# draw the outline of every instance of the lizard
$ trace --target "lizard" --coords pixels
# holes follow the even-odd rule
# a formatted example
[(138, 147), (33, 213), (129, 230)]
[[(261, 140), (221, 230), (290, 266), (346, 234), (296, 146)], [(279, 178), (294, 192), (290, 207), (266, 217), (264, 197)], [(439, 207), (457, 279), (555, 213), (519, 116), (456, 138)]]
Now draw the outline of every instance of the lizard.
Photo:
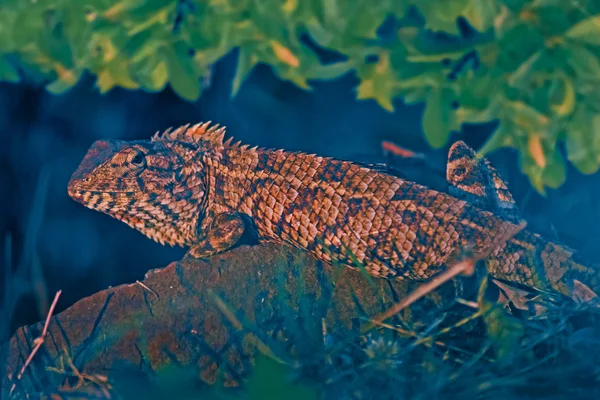
[(363, 270), (372, 276), (386, 279), (425, 281), (441, 272), (467, 249), (485, 259), (489, 274), (494, 278), (574, 299), (574, 282), (580, 282), (597, 294), (600, 289), (600, 267), (581, 259), (574, 250), (517, 226), (518, 214), (509, 205), (513, 197), (503, 197), (502, 181), (497, 181), (495, 200), (480, 200), (472, 193), (475, 205), (464, 199), (470, 172), (492, 168), (489, 164), (475, 164), (468, 172), (460, 162), (461, 145), (450, 152), (449, 172), (454, 195), (433, 190), (400, 177), (383, 164), (364, 164), (300, 152), (254, 147), (225, 138), (225, 128), (207, 122), (157, 133), (149, 140), (130, 141), (102, 140), (94, 142), (68, 183), (68, 193), (71, 198), (87, 207), (107, 214), (125, 223), (161, 244), (187, 246), (191, 257), (206, 258), (233, 248), (245, 232), (252, 232), (259, 240), (286, 243), (307, 252), (325, 263)]

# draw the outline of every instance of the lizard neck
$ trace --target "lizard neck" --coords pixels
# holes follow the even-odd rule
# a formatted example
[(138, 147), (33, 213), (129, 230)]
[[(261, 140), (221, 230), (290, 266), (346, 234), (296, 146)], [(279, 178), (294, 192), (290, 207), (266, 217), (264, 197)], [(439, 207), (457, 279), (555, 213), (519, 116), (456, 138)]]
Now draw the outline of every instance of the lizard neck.
[(250, 200), (251, 195), (266, 184), (271, 183), (281, 182), (282, 174), (281, 168), (284, 163), (279, 161), (285, 159), (294, 153), (261, 149), (249, 149), (245, 146), (232, 146), (221, 148), (217, 150), (205, 153), (202, 163), (206, 166), (208, 191), (206, 207), (208, 216), (224, 212), (239, 211), (247, 214), (252, 217), (256, 211), (254, 202)]

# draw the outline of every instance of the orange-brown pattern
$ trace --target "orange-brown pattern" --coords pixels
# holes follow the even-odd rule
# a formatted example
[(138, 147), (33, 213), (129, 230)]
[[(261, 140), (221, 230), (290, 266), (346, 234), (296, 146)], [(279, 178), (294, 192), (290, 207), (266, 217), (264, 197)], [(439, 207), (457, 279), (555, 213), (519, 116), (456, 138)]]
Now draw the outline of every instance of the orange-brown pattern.
[(449, 151), (447, 167), (447, 180), (449, 184), (449, 190), (452, 195), (463, 198), (475, 206), (497, 213), (501, 216), (513, 222), (517, 222), (521, 219), (519, 210), (509, 190), (497, 171), (487, 160), (479, 155), (462, 141), (453, 143)]
[(158, 242), (190, 246), (190, 254), (195, 257), (206, 257), (226, 250), (236, 244), (244, 231), (251, 228), (261, 240), (284, 242), (307, 251), (323, 261), (345, 265), (352, 268), (364, 267), (370, 275), (391, 279), (424, 280), (438, 273), (465, 250), (488, 255), (489, 272), (496, 278), (519, 283), (541, 290), (570, 294), (573, 278), (596, 290), (600, 289), (600, 271), (589, 264), (578, 262), (570, 249), (523, 230), (498, 248), (494, 248), (498, 237), (510, 237), (518, 225), (457, 198), (396, 177), (380, 166), (368, 166), (309, 154), (254, 148), (223, 140), (224, 131), (205, 123), (154, 136), (151, 141), (127, 142), (101, 141), (94, 144), (69, 183), (69, 195), (87, 207), (104, 212), (128, 224)]

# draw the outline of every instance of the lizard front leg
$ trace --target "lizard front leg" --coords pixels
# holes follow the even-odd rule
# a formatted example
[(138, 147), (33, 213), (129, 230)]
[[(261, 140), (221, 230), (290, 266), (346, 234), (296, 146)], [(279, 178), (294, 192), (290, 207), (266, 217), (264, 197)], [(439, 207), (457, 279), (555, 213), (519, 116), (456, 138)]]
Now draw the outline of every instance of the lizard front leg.
[(197, 243), (190, 248), (188, 254), (195, 258), (207, 258), (216, 254), (224, 252), (236, 244), (243, 234), (245, 230), (245, 224), (241, 216), (235, 212), (230, 213), (223, 213), (216, 216), (212, 222), (208, 231), (204, 232)]

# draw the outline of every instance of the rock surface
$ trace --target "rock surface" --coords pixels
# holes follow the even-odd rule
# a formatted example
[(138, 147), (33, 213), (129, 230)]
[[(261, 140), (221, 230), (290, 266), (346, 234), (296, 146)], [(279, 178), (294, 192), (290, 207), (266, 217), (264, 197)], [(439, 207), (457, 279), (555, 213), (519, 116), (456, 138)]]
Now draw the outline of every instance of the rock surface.
[[(65, 311), (52, 317), (47, 338), (15, 389), (17, 393), (39, 393), (65, 384), (65, 376), (48, 370), (48, 366), (58, 368), (69, 358), (81, 373), (107, 376), (109, 380), (125, 367), (149, 376), (170, 366), (195, 367), (196, 375), (208, 385), (235, 386), (250, 373), (257, 353), (257, 344), (264, 343), (267, 348), (277, 348), (280, 354), (311, 355), (315, 348), (299, 344), (314, 332), (326, 329), (328, 333), (346, 334), (364, 323), (361, 318), (382, 311), (406, 292), (406, 285), (379, 280), (368, 280), (362, 273), (343, 268), (330, 268), (293, 249), (273, 244), (243, 246), (213, 258), (208, 262), (187, 259), (172, 263), (163, 269), (149, 271), (143, 282), (110, 288), (81, 300)], [(6, 395), (41, 331), (44, 326), (41, 322), (32, 326), (20, 328), (2, 350), (6, 368), (2, 376), (2, 394)]]

